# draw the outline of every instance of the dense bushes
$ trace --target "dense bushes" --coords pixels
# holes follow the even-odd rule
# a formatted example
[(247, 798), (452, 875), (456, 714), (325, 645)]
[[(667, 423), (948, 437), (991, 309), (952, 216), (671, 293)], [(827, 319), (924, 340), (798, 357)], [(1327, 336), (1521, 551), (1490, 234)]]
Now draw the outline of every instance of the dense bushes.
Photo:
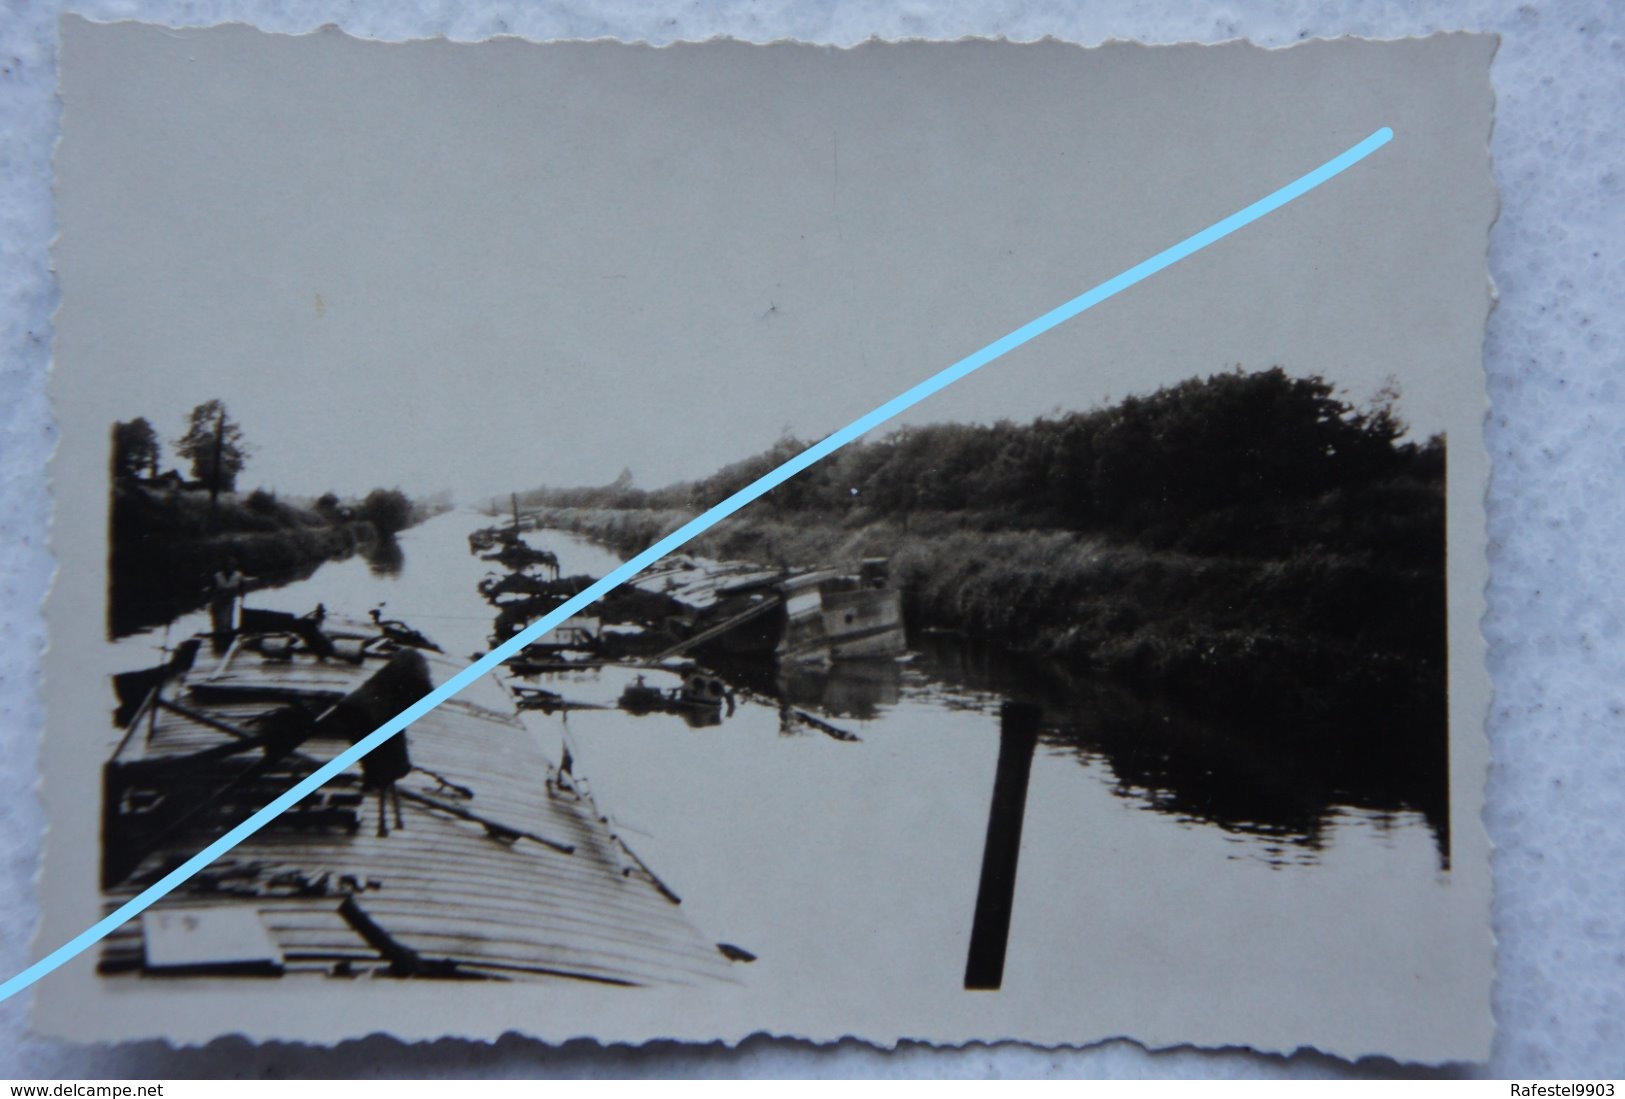
[[(1444, 857), (1449, 858), (1444, 440), (1407, 443), (1390, 392), (1363, 410), (1337, 398), (1325, 382), (1272, 371), (1194, 380), (1108, 408), (1011, 425), (942, 425), (909, 429), (837, 453), (690, 543), (698, 555), (801, 566), (888, 555), (918, 649), (982, 650), (920, 629), (953, 631), (1038, 658), (1016, 662), (1024, 674), (1060, 697), (1111, 697), (1125, 685), (1158, 698), (1155, 723), (1132, 725), (1103, 714), (1068, 734), (1101, 749), (1120, 780), (1147, 788), (1169, 812), (1316, 832), (1332, 804), (1419, 808), (1434, 825)], [(789, 441), (696, 483), (652, 491), (616, 486), (528, 494), (543, 524), (577, 530), (630, 556), (801, 448)]]
[(357, 510), (361, 518), (370, 522), (381, 535), (393, 535), (409, 526), (413, 519), (413, 504), (399, 489), (374, 489), (363, 500)]
[[(701, 556), (793, 566), (887, 556), (913, 626), (954, 630), (1139, 685), (1184, 696), (1194, 709), (1217, 714), (1273, 714), (1282, 718), (1367, 717), (1400, 706), (1430, 705), (1443, 684), (1443, 589), (1439, 568), (1409, 567), (1367, 553), (1304, 545), (1281, 555), (1212, 555), (1152, 547), (1103, 535), (1051, 530), (984, 530), (974, 512), (917, 514), (906, 530), (900, 521), (810, 523), (745, 512), (719, 524), (688, 547)], [(539, 512), (542, 524), (583, 533), (630, 556), (689, 518), (688, 513), (555, 508)]]
[(184, 479), (176, 469), (160, 475), (162, 448), (155, 430), (144, 416), (111, 425), (110, 470), (112, 480), (109, 629), (114, 634), (163, 621), (201, 603), (210, 576), (233, 556), (242, 568), (268, 582), (284, 581), (314, 570), (323, 561), (366, 548), (373, 568), (386, 572), (399, 567), (400, 553), (392, 535), (451, 506), (448, 493), (415, 503), (397, 489), (375, 489), (358, 503), (346, 504), (333, 492), (324, 493), (308, 507), (287, 503), (262, 486), (240, 498), (233, 490), (250, 454), (241, 429), (219, 399), (194, 406), (186, 434), (173, 443), (177, 456), (191, 463), (192, 480)]
[(346, 506), (330, 493), (306, 508), (281, 499), (273, 492), (260, 488), (241, 496), (226, 493), (211, 501), (208, 491), (145, 483), (128, 476), (114, 481), (111, 514), (109, 630), (115, 634), (166, 621), (177, 613), (203, 606), (212, 574), (233, 557), (243, 572), (266, 583), (280, 583), (306, 576), (323, 562), (361, 552), (380, 568), (398, 553), (391, 536), (418, 519), (423, 511), (397, 490), (375, 490), (355, 506)]
[[(1362, 410), (1337, 397), (1328, 382), (1274, 370), (1195, 379), (1106, 408), (1019, 424), (945, 425), (903, 429), (871, 444), (851, 446), (787, 482), (692, 545), (699, 554), (793, 566), (872, 555), (889, 555), (913, 625), (956, 629), (1189, 698), (1203, 709), (1305, 717), (1443, 709), (1445, 652), (1443, 439), (1406, 443), (1391, 390)], [(543, 522), (584, 532), (630, 556), (799, 450), (802, 444), (790, 439), (701, 481), (645, 492), (625, 479), (600, 489), (535, 490), (521, 499), (544, 507)]]
[(245, 496), (221, 495), (212, 507), (206, 491), (149, 488), (126, 480), (114, 484), (111, 514), (109, 629), (113, 635), (164, 621), (185, 610), (203, 606), (212, 574), (233, 557), (243, 572), (267, 582), (280, 582), (307, 575), (324, 561), (374, 547), (381, 539), (369, 521), (331, 520), (317, 512), (283, 502), (270, 492), (259, 489)]
[[(905, 517), (917, 512), (977, 512), (1011, 526), (1138, 534), (1150, 529), (1175, 527), (1216, 512), (1274, 509), (1401, 477), (1437, 485), (1442, 477), (1443, 440), (1404, 444), (1391, 389), (1363, 410), (1337, 397), (1331, 385), (1320, 378), (1293, 378), (1278, 368), (1259, 373), (1232, 372), (1189, 381), (1105, 408), (1037, 420), (1031, 424), (937, 425), (901, 429), (872, 443), (854, 443), (774, 489), (752, 510), (774, 514), (810, 512), (847, 517)], [(700, 510), (731, 494), (804, 448), (800, 440), (789, 439), (702, 480), (650, 491), (633, 489), (625, 476), (614, 485), (583, 489), (540, 489), (520, 495), (527, 505)]]

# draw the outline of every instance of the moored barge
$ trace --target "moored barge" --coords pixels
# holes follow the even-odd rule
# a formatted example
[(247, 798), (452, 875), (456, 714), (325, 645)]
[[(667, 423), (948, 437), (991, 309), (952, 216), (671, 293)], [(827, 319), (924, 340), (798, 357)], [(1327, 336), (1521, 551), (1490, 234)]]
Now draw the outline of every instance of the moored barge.
[[(102, 974), (158, 977), (303, 976), (336, 979), (408, 978), (524, 980), (569, 979), (630, 987), (729, 981), (732, 953), (701, 935), (683, 916), (676, 895), (621, 841), (573, 771), (568, 752), (556, 763), (518, 716), (508, 688), (486, 676), (437, 707), (107, 938), (99, 961)], [(108, 911), (123, 903), (461, 668), (459, 664), (375, 626), (247, 610), (241, 627), (215, 655), (188, 641), (165, 666), (120, 677), (128, 728), (104, 770), (103, 889)]]

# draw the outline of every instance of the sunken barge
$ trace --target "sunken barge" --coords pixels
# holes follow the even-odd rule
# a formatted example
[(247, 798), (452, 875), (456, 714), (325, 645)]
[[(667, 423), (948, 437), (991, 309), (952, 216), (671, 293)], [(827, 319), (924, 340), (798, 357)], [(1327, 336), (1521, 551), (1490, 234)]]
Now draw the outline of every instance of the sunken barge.
[[(710, 560), (683, 554), (671, 554), (601, 601), (601, 607), (619, 607), (618, 619), (640, 595), (644, 597), (632, 616), (666, 634), (674, 643), (644, 652), (608, 654), (666, 658), (691, 651), (725, 659), (767, 657), (788, 665), (826, 665), (834, 661), (892, 659), (907, 652), (901, 592), (891, 587), (887, 559), (865, 558), (854, 571), (831, 568), (767, 569), (747, 562)], [(553, 552), (528, 545), (524, 532), (541, 529), (535, 516), (521, 516), (516, 495), (511, 495), (512, 522), (474, 531), (469, 536), (470, 552), (509, 568), (509, 575), (482, 583), (481, 593), (509, 614), (499, 621), (494, 643), (502, 641), (580, 588), (560, 579), (559, 561)], [(551, 639), (535, 649), (561, 648)]]
[(769, 656), (787, 665), (816, 665), (839, 661), (895, 658), (906, 651), (901, 593), (889, 585), (887, 561), (879, 558), (865, 560), (854, 573), (829, 568), (799, 571), (765, 570), (743, 562), (718, 562), (674, 554), (629, 582), (636, 589), (670, 599), (682, 610), (679, 627), (685, 635), (673, 651), (700, 651), (723, 657)]
[[(555, 763), (518, 717), (509, 687), (486, 676), (427, 714), (108, 937), (99, 970), (110, 977), (299, 977), (336, 979), (575, 980), (622, 986), (689, 985), (728, 980), (734, 960), (749, 953), (706, 939), (683, 917), (677, 896), (620, 840), (573, 771), (568, 751)], [(400, 622), (337, 622), (320, 609), (305, 617), (246, 609), (235, 632), (189, 640), (162, 666), (116, 677), (124, 735), (103, 770), (102, 886), (110, 912), (462, 668)]]

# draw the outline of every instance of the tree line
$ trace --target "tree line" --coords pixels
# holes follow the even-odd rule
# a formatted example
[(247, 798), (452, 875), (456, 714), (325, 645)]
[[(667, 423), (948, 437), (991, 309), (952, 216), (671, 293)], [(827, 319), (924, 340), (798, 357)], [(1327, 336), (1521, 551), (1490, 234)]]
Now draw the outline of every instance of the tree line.
[[(245, 442), (241, 425), (231, 417), (224, 401), (214, 399), (197, 404), (189, 414), (186, 431), (171, 443), (175, 456), (189, 468), (190, 477), (183, 477), (177, 468), (162, 473), (163, 448), (157, 431), (145, 416), (114, 423), (112, 430), (111, 471), (115, 483), (207, 491), (213, 496), (237, 492), (237, 482), (253, 452)], [(366, 519), (380, 535), (393, 535), (425, 517), (411, 499), (398, 488), (376, 488), (359, 500), (347, 503), (331, 491), (315, 499), (311, 511), (330, 524)], [(249, 512), (270, 516), (290, 510), (270, 489), (256, 488), (242, 502)]]
[[(1361, 405), (1322, 378), (1269, 370), (1200, 376), (1100, 408), (1011, 423), (911, 426), (837, 451), (694, 540), (692, 553), (794, 568), (887, 556), (911, 626), (949, 630), (1014, 649), (1074, 673), (1099, 674), (1163, 697), (1296, 760), (1345, 776), (1357, 765), (1425, 788), (1430, 814), (1444, 804), (1447, 692), (1445, 438), (1413, 439), (1400, 416), (1398, 388), (1390, 384)], [(609, 485), (521, 494), (550, 524), (572, 529), (631, 555), (803, 449), (801, 440), (789, 439), (700, 480), (644, 491), (626, 473)]]
[[(1396, 387), (1388, 385), (1364, 407), (1351, 403), (1321, 376), (1294, 377), (1276, 368), (1258, 372), (1233, 371), (1195, 378), (1102, 408), (1047, 417), (1025, 424), (1003, 421), (990, 425), (943, 424), (899, 429), (876, 441), (854, 443), (775, 488), (752, 507), (774, 514), (816, 513), (903, 518), (917, 512), (976, 512), (1003, 528), (1112, 532), (1166, 541), (1171, 532), (1207, 515), (1279, 511), (1283, 505), (1396, 481), (1442, 484), (1445, 440), (1405, 441)], [(700, 479), (651, 490), (637, 489), (626, 472), (612, 485), (571, 489), (541, 488), (521, 496), (530, 505), (699, 510), (723, 499), (805, 448), (805, 442), (788, 436), (767, 450)]]
[[(198, 486), (216, 492), (232, 492), (250, 453), (243, 441), (240, 424), (229, 418), (225, 404), (216, 399), (197, 404), (191, 411), (186, 432), (172, 444), (177, 455), (190, 465), (192, 481)], [(115, 479), (124, 478), (156, 480), (161, 476), (162, 449), (158, 433), (144, 416), (115, 423), (112, 434), (112, 472)], [(178, 479), (179, 471), (170, 471)]]

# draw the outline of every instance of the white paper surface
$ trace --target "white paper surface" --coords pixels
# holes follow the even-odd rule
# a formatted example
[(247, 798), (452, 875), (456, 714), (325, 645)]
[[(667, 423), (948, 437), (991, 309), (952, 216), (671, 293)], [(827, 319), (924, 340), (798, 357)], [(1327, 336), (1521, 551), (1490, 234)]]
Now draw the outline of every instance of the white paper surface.
[[(680, 820), (673, 796), (699, 804), (684, 858), (690, 918), (740, 926), (764, 957), (735, 987), (643, 988), (330, 981), (102, 983), (90, 954), (69, 965), (40, 998), (42, 1027), (74, 1036), (334, 1040), (380, 1031), (408, 1040), (521, 1031), (553, 1041), (739, 1040), (759, 1030), (815, 1040), (1078, 1043), (1126, 1033), (1150, 1044), (1244, 1045), (1435, 1061), (1483, 1057), (1489, 1037), (1488, 865), (1479, 816), (1486, 683), (1475, 633), (1483, 589), (1480, 331), (1489, 303), (1483, 248), (1495, 205), (1486, 164), (1491, 39), (1318, 43), (1297, 48), (919, 44), (836, 51), (803, 47), (362, 43), (333, 32), (278, 40), (241, 27), (204, 32), (66, 24), (64, 144), (58, 158), (63, 298), (55, 379), (59, 418), (53, 683), (46, 793), (55, 808), (47, 920), (90, 922), (94, 888), (68, 853), (94, 844), (96, 820), (74, 788), (94, 788), (99, 695), (71, 686), (102, 626), (107, 424), (162, 400), (223, 396), (263, 439), (255, 475), (288, 494), (402, 481), (480, 498), (534, 469), (558, 484), (606, 482), (626, 462), (658, 484), (693, 477), (771, 441), (784, 419), (816, 437), (999, 333), (1291, 180), (1383, 124), (1400, 136), (1366, 167), (939, 397), (904, 423), (1029, 418), (1050, 408), (1085, 409), (1234, 363), (1327, 374), (1355, 394), (1396, 379), (1412, 431), (1450, 439), (1451, 821), (1446, 862), (1399, 864), (1371, 837), (1333, 841), (1323, 874), (1194, 855), (1179, 832), (1094, 832), (1069, 769), (1036, 774), (1004, 989), (967, 993), (946, 958), (964, 948), (985, 797), (974, 777), (994, 762), (948, 731), (898, 782), (845, 781), (854, 764), (819, 755), (781, 792), (786, 757), (641, 747), (643, 767), (610, 765), (625, 814)], [(733, 851), (730, 836), (761, 834), (757, 798), (824, 842)]]

